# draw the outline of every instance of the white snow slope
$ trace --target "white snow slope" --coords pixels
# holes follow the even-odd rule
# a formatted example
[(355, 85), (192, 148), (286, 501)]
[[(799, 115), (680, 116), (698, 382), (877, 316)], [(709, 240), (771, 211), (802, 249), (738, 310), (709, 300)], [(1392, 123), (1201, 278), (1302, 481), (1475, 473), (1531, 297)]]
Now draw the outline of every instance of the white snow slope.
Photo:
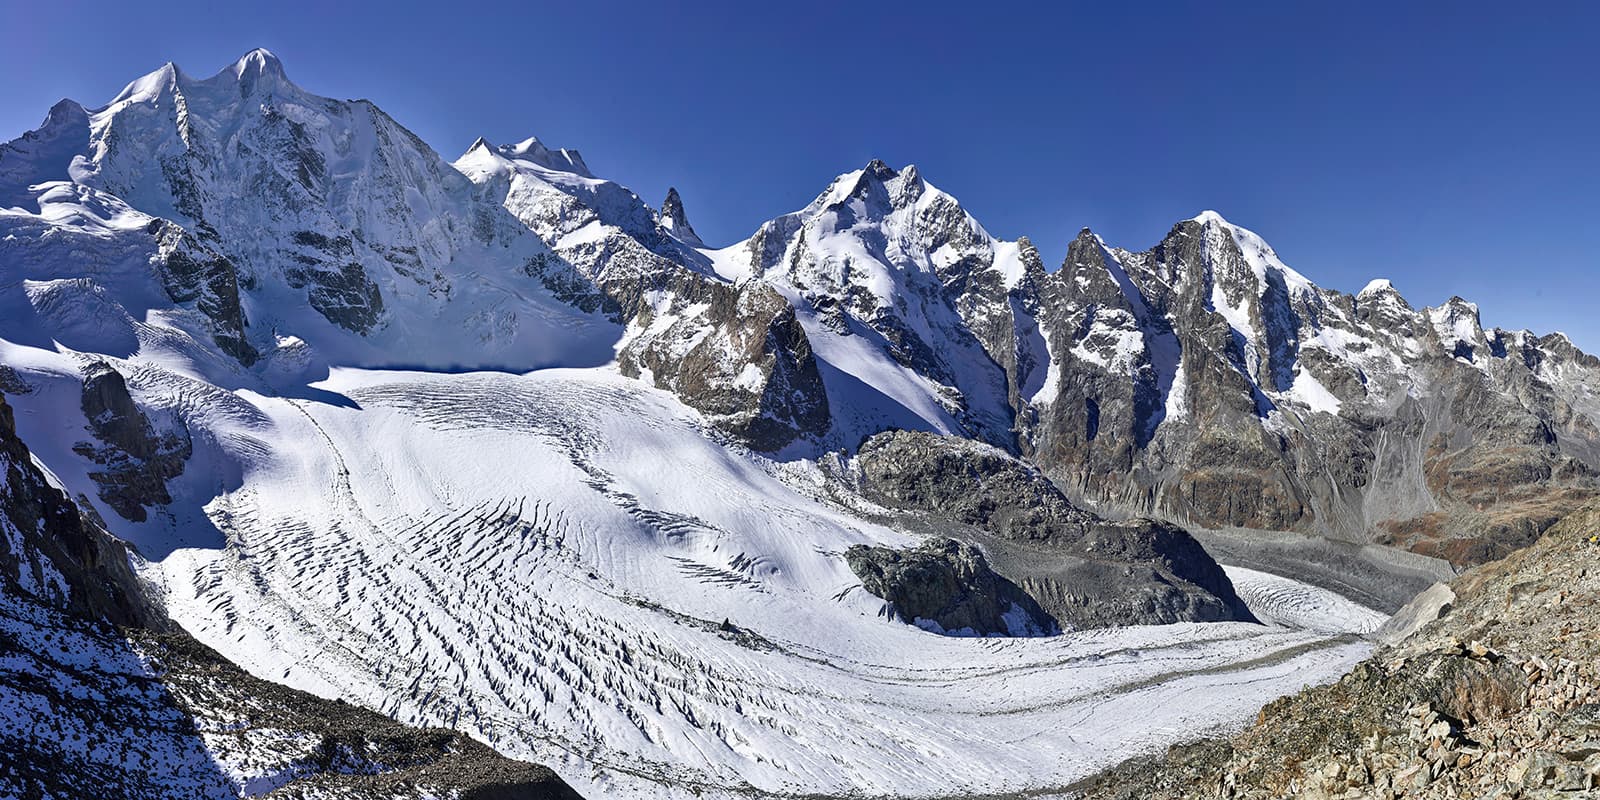
[[(7, 389), (22, 438), (70, 494), (96, 507), (114, 533), (140, 547), (175, 619), (198, 638), (260, 677), (374, 707), (401, 720), (464, 730), (510, 755), (545, 762), (588, 797), (789, 794), (928, 796), (1059, 788), (1135, 753), (1236, 725), (1265, 701), (1337, 675), (1371, 651), (1363, 638), (1382, 618), (1326, 592), (1257, 572), (1231, 571), (1240, 592), (1269, 624), (1178, 624), (1017, 639), (946, 638), (889, 619), (839, 556), (854, 543), (912, 544), (910, 535), (867, 521), (830, 501), (815, 462), (772, 460), (727, 443), (680, 400), (603, 364), (621, 328), (562, 304), (521, 269), (527, 258), (565, 252), (582, 273), (587, 233), (553, 224), (550, 245), (501, 207), (486, 212), (473, 184), (369, 104), (328, 102), (291, 86), (270, 54), (257, 51), (212, 79), (194, 81), (170, 66), (137, 82), (105, 110), (60, 105), (40, 134), (0, 154), (0, 357), (25, 390)], [(774, 250), (795, 267), (766, 278), (794, 301), (832, 378), (855, 377), (888, 399), (848, 425), (875, 426), (899, 413), (953, 431), (958, 413), (986, 421), (1003, 401), (1003, 387), (970, 346), (937, 354), (951, 385), (902, 368), (811, 308), (826, 283), (846, 283), (857, 306), (888, 309), (939, 284), (940, 273), (995, 269), (1008, 284), (1022, 277), (1014, 254), (909, 169), (886, 181), (842, 183), (794, 231), (774, 231)], [(194, 448), (166, 503), (135, 524), (106, 507), (76, 444), (90, 438), (79, 404), (81, 369), (95, 359), (115, 366), (154, 425), (183, 424)], [(213, 220), (241, 274), (241, 301), (263, 361), (250, 370), (221, 356), (200, 313), (169, 298), (153, 273), (152, 215)], [(359, 243), (350, 252), (389, 298), (363, 337), (309, 310), (285, 276), (280, 244), (305, 232)], [(485, 175), (520, 181), (531, 219), (589, 191), (615, 199), (587, 223), (607, 237), (642, 219), (632, 200), (590, 178), (581, 158), (530, 143), (476, 154)], [(234, 171), (260, 144), (294, 142), (299, 157), (332, 163), (330, 182)], [(929, 343), (963, 322), (931, 304), (873, 318)], [(187, 167), (200, 196), (174, 196), (155, 165), (132, 158), (141, 132)], [(874, 241), (859, 219), (906, 231), (921, 213), (953, 220), (951, 241)], [(437, 368), (480, 363), (557, 366), (525, 373), (385, 371), (374, 366), (404, 364)], [(235, 206), (252, 186), (270, 188), (263, 215)], [(722, 252), (704, 251), (708, 268), (739, 278)], [(411, 249), (369, 247), (376, 232)], [(330, 217), (301, 207), (311, 194)]]

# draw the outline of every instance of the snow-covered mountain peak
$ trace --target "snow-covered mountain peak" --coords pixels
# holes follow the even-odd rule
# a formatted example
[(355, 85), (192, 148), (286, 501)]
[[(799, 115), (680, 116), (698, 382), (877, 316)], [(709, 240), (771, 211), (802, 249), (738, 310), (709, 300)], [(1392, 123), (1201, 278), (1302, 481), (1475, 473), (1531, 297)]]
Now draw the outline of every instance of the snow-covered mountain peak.
[(863, 203), (860, 210), (875, 218), (898, 209), (907, 208), (924, 200), (925, 195), (936, 194), (947, 198), (950, 205), (957, 205), (954, 199), (924, 182), (916, 166), (911, 164), (897, 171), (879, 159), (873, 159), (864, 168), (845, 173), (837, 177), (821, 195), (802, 213), (812, 215), (836, 206), (857, 202)]
[(198, 80), (185, 73), (171, 61), (128, 84), (107, 106), (96, 110), (97, 114), (113, 113), (132, 104), (145, 103), (159, 103), (166, 98), (183, 98), (190, 93), (209, 90), (220, 92), (229, 99), (241, 98), (259, 94), (283, 93), (304, 94), (302, 90), (289, 81), (278, 58), (269, 51), (260, 48), (251, 51), (209, 78)]
[(255, 48), (244, 55), (229, 68), (236, 77), (242, 77), (249, 72), (258, 75), (272, 74), (280, 77), (284, 76), (282, 64), (277, 56), (265, 48)]
[(1412, 308), (1402, 295), (1394, 286), (1390, 280), (1381, 278), (1370, 281), (1356, 296), (1358, 305), (1371, 308), (1385, 308), (1400, 312), (1410, 313)]
[(88, 115), (87, 111), (79, 102), (64, 98), (52, 106), (41, 125), (41, 129), (46, 129), (86, 122)]
[(12, 142), (0, 144), (0, 208), (34, 206), (31, 186), (66, 177), (71, 160), (88, 146), (89, 114), (78, 102), (65, 99), (53, 106), (38, 129), (27, 133)]
[(890, 180), (898, 175), (897, 171), (890, 167), (881, 159), (873, 158), (866, 166), (863, 171), (864, 175), (880, 181)]
[[(152, 287), (174, 302), (200, 304), (195, 324), (248, 366), (288, 334), (310, 343), (320, 358), (362, 364), (394, 362), (449, 366), (565, 363), (576, 347), (591, 364), (610, 351), (611, 323), (554, 297), (548, 279), (528, 273), (529, 260), (549, 257), (545, 243), (496, 205), (479, 203), (471, 184), (421, 140), (367, 101), (333, 101), (290, 84), (278, 60), (266, 51), (253, 51), (206, 79), (194, 79), (170, 63), (130, 83), (112, 103), (89, 112), (71, 103), (59, 105), (42, 128), (0, 148), (0, 208), (18, 208), (35, 217), (11, 220), (14, 225), (46, 225), (95, 241), (116, 239), (115, 266), (96, 277), (119, 301), (143, 308)], [(448, 342), (436, 329), (460, 330), (466, 338)], [(153, 274), (161, 283), (150, 287), (150, 264), (166, 265)], [(594, 341), (565, 334), (595, 332)], [(155, 252), (128, 260), (141, 247)], [(26, 255), (41, 266), (49, 259)]]
[(158, 68), (136, 79), (125, 86), (101, 112), (133, 103), (148, 101), (177, 92), (180, 81), (187, 80), (175, 63), (169, 61)]
[(217, 76), (229, 75), (240, 84), (243, 96), (258, 90), (269, 90), (276, 87), (279, 82), (288, 82), (281, 63), (274, 54), (263, 48), (258, 48), (249, 52)]
[(1371, 281), (1358, 293), (1358, 297), (1364, 297), (1380, 294), (1384, 294), (1397, 291), (1389, 279), (1379, 278)]
[(1262, 290), (1281, 281), (1290, 293), (1301, 296), (1315, 295), (1321, 290), (1307, 278), (1284, 263), (1273, 248), (1255, 232), (1228, 221), (1215, 211), (1206, 210), (1189, 221), (1200, 225), (1208, 257), (1215, 268), (1219, 263), (1230, 260), (1225, 252), (1229, 239)]
[(519, 219), (551, 243), (595, 221), (619, 228), (631, 236), (650, 236), (656, 227), (653, 212), (630, 190), (614, 182), (595, 177), (575, 149), (550, 149), (533, 136), (515, 144), (494, 146), (481, 136), (453, 166), (480, 187), (486, 187)]
[(1487, 342), (1480, 320), (1479, 308), (1476, 304), (1455, 296), (1440, 306), (1425, 309), (1424, 313), (1446, 351), (1457, 358), (1476, 362), (1476, 350)]

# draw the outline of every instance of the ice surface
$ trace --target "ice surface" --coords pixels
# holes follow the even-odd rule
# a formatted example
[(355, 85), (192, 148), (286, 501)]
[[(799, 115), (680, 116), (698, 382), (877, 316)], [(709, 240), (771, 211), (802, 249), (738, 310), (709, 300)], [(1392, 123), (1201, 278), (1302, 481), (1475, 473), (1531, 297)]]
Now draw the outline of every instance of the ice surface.
[[(317, 388), (352, 401), (338, 405), (238, 393), (267, 423), (221, 423), (242, 469), (242, 483), (207, 506), (232, 546), (178, 551), (159, 566), (172, 613), (187, 629), (255, 673), (308, 690), (372, 705), (405, 721), (447, 725), (471, 732), (510, 754), (548, 761), (579, 788), (612, 796), (680, 795), (693, 787), (724, 795), (747, 783), (761, 790), (917, 794), (1006, 791), (1063, 785), (1124, 756), (1233, 725), (1261, 701), (1345, 670), (1371, 648), (1353, 637), (1382, 617), (1296, 582), (1237, 570), (1243, 592), (1272, 624), (1190, 624), (1083, 632), (1036, 640), (941, 637), (882, 617), (881, 602), (862, 591), (838, 553), (853, 543), (909, 544), (909, 538), (823, 501), (812, 467), (779, 464), (709, 439), (696, 414), (671, 397), (605, 370), (549, 370), (523, 375), (337, 371)], [(670, 789), (637, 775), (675, 780)]]

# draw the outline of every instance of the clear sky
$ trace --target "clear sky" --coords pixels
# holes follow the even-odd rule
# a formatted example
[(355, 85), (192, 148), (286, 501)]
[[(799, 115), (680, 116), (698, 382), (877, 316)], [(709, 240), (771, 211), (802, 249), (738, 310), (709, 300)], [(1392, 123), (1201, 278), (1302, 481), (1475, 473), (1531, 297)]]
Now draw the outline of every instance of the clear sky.
[(257, 45), (276, 52), (292, 80), (321, 95), (370, 98), (453, 161), (479, 134), (498, 144), (537, 135), (546, 144), (578, 148), (596, 173), (628, 184), (654, 205), (675, 184), (701, 236), (725, 244), (747, 237), (761, 221), (807, 204), (834, 176), (878, 157), (896, 166), (915, 162), (927, 179), (955, 195), (998, 237), (1029, 235), (1054, 267), (1078, 228), (1090, 226), (1112, 243), (1137, 249), (1156, 243), (1173, 223), (1209, 207), (1264, 236), (1288, 263), (1325, 286), (1355, 292), (1373, 277), (1390, 277), (1414, 305), (1437, 304), (1455, 293), (1481, 303), (1485, 325), (1566, 331), (1591, 353), (1600, 348), (1600, 81), (1600, 3), (1039, 3), (627, 3), (568, 0), (558, 3), (154, 3), (0, 0), (0, 139), (31, 129), (61, 96), (101, 106), (127, 82), (171, 60), (192, 75), (210, 75)]

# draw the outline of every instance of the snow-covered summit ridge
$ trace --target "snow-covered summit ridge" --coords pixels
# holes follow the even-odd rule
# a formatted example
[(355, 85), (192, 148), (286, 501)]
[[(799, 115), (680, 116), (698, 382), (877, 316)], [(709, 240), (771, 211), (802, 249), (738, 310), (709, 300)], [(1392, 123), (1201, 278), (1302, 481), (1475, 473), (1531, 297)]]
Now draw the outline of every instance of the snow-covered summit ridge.
[[(0, 148), (0, 206), (29, 214), (4, 221), (16, 233), (7, 278), (53, 279), (75, 259), (62, 257), (35, 225), (92, 242), (115, 237), (114, 256), (95, 256), (80, 268), (114, 299), (130, 309), (150, 308), (156, 296), (164, 303), (193, 304), (205, 318), (186, 319), (188, 325), (224, 329), (225, 352), (252, 367), (261, 353), (271, 362), (279, 341), (297, 340), (310, 348), (288, 359), (297, 363), (394, 364), (443, 367), (486, 366), (521, 368), (607, 360), (618, 331), (611, 322), (555, 296), (550, 284), (579, 280), (556, 258), (536, 277), (525, 269), (531, 260), (549, 257), (550, 247), (497, 203), (483, 203), (470, 182), (412, 133), (368, 101), (338, 101), (309, 93), (289, 81), (278, 58), (255, 49), (209, 78), (195, 79), (169, 63), (132, 82), (110, 103), (90, 111), (72, 102), (57, 105), (42, 128)], [(114, 224), (93, 209), (121, 207)]]
[(94, 110), (99, 114), (127, 103), (148, 101), (188, 90), (213, 90), (236, 89), (238, 96), (243, 97), (280, 91), (299, 93), (304, 91), (288, 80), (281, 61), (274, 54), (262, 47), (249, 52), (230, 65), (208, 78), (196, 79), (183, 72), (177, 64), (169, 62), (131, 82), (106, 106)]
[(549, 170), (571, 173), (584, 178), (595, 178), (577, 150), (564, 148), (551, 149), (534, 137), (529, 137), (514, 144), (495, 146), (483, 137), (479, 137), (468, 150), (463, 159), (479, 151), (492, 152), (507, 160), (527, 162)]

